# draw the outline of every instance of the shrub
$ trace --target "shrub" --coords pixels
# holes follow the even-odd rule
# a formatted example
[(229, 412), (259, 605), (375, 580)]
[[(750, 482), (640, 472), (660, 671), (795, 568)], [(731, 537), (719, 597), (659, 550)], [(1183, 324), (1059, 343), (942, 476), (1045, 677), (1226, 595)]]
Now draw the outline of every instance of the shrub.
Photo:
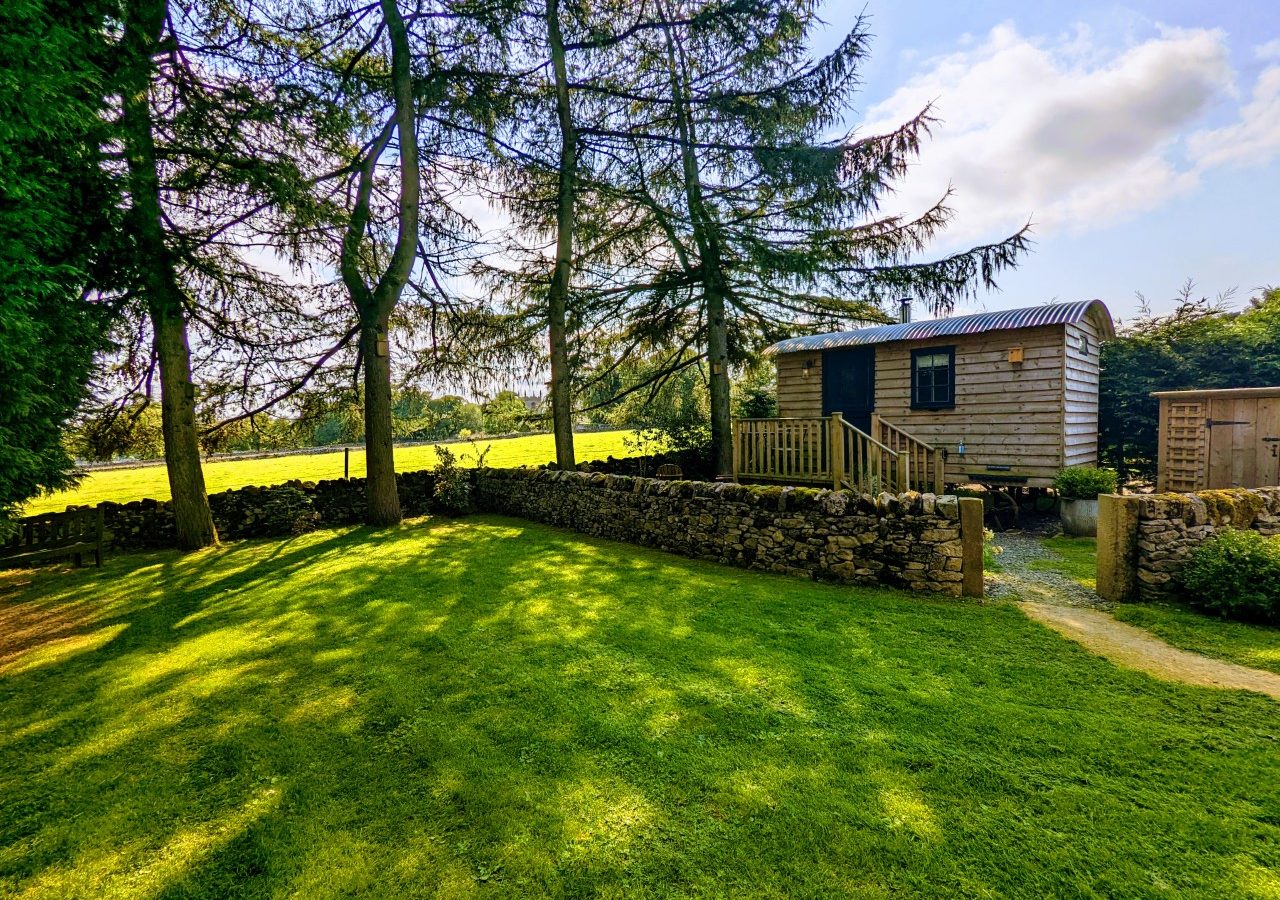
[(432, 497), (434, 506), (441, 512), (452, 515), (464, 515), (472, 511), (471, 496), (471, 481), (469, 472), (458, 466), (456, 455), (445, 447), (437, 445), (434, 449), (438, 459), (437, 464), (434, 470), (435, 480)]
[(1115, 471), (1108, 469), (1081, 466), (1062, 469), (1055, 478), (1053, 485), (1061, 498), (1071, 500), (1082, 500), (1095, 499), (1099, 494), (1112, 493), (1117, 489), (1118, 479)]
[(1194, 550), (1181, 572), (1180, 579), (1188, 600), (1193, 605), (1226, 617), (1280, 625), (1280, 536), (1266, 537), (1255, 531), (1230, 529), (1219, 533)]

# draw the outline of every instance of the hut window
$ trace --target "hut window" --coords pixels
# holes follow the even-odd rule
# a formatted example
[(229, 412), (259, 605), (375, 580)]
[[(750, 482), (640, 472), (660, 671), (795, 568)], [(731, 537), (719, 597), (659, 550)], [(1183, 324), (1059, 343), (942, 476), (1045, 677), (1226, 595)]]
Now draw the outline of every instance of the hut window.
[(955, 404), (955, 347), (939, 347), (912, 350), (912, 391), (911, 406), (915, 409), (931, 409), (952, 408)]

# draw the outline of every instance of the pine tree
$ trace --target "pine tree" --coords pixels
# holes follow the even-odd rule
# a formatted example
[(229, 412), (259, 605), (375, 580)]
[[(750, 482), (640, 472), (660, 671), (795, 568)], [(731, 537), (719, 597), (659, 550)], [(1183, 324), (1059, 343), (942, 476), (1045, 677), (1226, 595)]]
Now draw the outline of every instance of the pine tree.
[[(627, 277), (606, 287), (635, 334), (652, 338), (675, 327), (696, 330), (710, 367), (711, 431), (717, 473), (731, 469), (729, 366), (800, 320), (825, 324), (834, 319), (867, 318), (882, 301), (910, 294), (940, 313), (979, 287), (994, 287), (997, 272), (1014, 264), (1026, 247), (1025, 230), (998, 243), (935, 260), (918, 259), (951, 217), (944, 198), (914, 218), (881, 215), (880, 203), (902, 177), (933, 122), (927, 109), (888, 135), (825, 137), (843, 118), (870, 40), (861, 19), (833, 53), (813, 61), (804, 49), (818, 18), (813, 0), (663, 0), (649, 7), (649, 17), (615, 27), (612, 46), (633, 63), (623, 78), (576, 86), (582, 93), (629, 102), (609, 107), (621, 115), (582, 126), (581, 132), (613, 160), (610, 202), (644, 212), (654, 249), (626, 254)], [(616, 260), (618, 248), (606, 239), (595, 250), (606, 260)]]
[(114, 257), (107, 244), (112, 232), (113, 196), (100, 149), (106, 144), (105, 98), (111, 90), (104, 26), (111, 4), (57, 0), (9, 0), (0, 9), (0, 172), (0, 340), (0, 526), (36, 493), (68, 487), (75, 479), (74, 465), (62, 442), (64, 426), (85, 394), (95, 352), (105, 347), (110, 309), (94, 302), (90, 289)]

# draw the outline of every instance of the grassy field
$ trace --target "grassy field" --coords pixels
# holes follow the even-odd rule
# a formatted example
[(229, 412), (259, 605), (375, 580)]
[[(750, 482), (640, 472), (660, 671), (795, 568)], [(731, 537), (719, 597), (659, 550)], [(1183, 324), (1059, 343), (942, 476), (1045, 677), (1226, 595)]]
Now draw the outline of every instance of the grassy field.
[(1275, 897), (1280, 889), (1280, 812), (1275, 703), (1263, 697), (1162, 683), (1112, 666), (1001, 604), (965, 604), (746, 573), (486, 515), (459, 521), (414, 521), (386, 531), (328, 530), (284, 541), (241, 542), (186, 557), (169, 552), (111, 558), (105, 570), (0, 573), (0, 894), (36, 898), (337, 896), (1138, 897)]
[[(343, 477), (343, 454), (341, 450), (329, 453), (305, 454), (268, 458), (207, 462), (204, 466), (207, 490), (211, 493), (254, 485), (272, 485), (295, 479), (309, 481)], [(93, 505), (105, 501), (125, 502), (144, 498), (169, 499), (169, 490), (166, 471), (162, 464), (140, 468), (100, 470), (87, 475), (77, 489), (35, 499), (24, 509), (27, 514), (61, 510), (70, 504)], [(477, 452), (491, 446), (484, 463), (495, 468), (541, 465), (555, 460), (553, 436), (546, 434), (477, 441), (475, 447), (467, 443), (449, 444), (463, 465), (474, 465)], [(631, 431), (613, 431), (575, 434), (576, 458), (585, 461), (633, 455), (624, 444)], [(409, 471), (434, 468), (437, 457), (431, 444), (396, 448), (397, 471)], [(350, 463), (352, 477), (364, 475), (364, 451), (352, 450)]]

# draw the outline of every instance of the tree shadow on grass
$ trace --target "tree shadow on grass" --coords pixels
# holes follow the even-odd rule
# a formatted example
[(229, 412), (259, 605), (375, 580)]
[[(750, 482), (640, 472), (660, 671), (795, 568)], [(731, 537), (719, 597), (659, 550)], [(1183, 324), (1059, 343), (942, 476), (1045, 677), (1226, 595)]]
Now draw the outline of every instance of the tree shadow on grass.
[[(0, 777), (0, 885), (45, 896), (470, 895), (733, 893), (771, 895), (1020, 893), (1070, 893), (1145, 866), (1184, 886), (1224, 885), (1256, 819), (1240, 811), (1276, 800), (1266, 783), (1260, 706), (1246, 697), (1207, 702), (1203, 694), (1155, 686), (1090, 659), (1010, 612), (818, 585), (698, 563), (488, 515), (460, 522), (414, 522), (397, 529), (328, 531), (284, 541), (246, 542), (187, 557), (161, 553), (114, 559), (104, 572), (42, 573), (0, 595), (0, 622), (23, 634), (0, 678), (0, 715), (6, 770)], [(1220, 830), (1216, 852), (1160, 818), (1168, 807)], [(1214, 779), (1169, 788), (1173, 768), (1213, 764)], [(58, 622), (43, 647), (31, 635), (41, 615)], [(1162, 839), (1132, 840), (1144, 826)]]

